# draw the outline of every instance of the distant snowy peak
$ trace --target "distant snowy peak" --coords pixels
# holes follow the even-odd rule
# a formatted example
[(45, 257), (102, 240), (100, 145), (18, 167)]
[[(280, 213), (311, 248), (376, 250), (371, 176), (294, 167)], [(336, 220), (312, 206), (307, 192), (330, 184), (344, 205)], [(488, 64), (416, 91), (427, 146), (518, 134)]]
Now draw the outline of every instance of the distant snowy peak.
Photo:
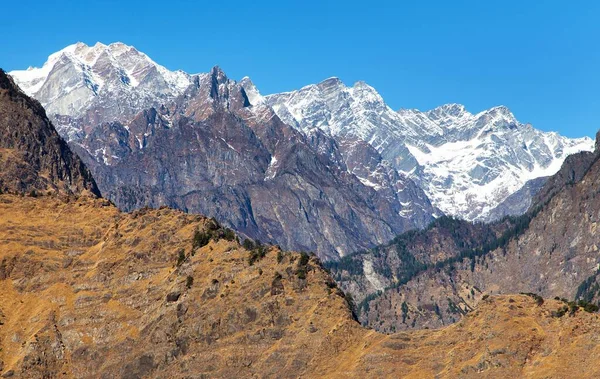
[(448, 103), (450, 104), (445, 104), (435, 108), (426, 112), (425, 113), (432, 119), (437, 119), (446, 117), (459, 118), (465, 115), (471, 116), (473, 115), (466, 110), (464, 105), (455, 103)]
[(414, 179), (425, 191), (434, 205), (445, 213), (471, 220), (486, 220), (492, 209), (531, 179), (555, 174), (567, 155), (583, 150), (593, 150), (594, 144), (590, 138), (571, 139), (552, 133), (546, 133), (535, 129), (529, 124), (520, 123), (506, 106), (497, 106), (475, 114), (471, 113), (462, 104), (446, 104), (425, 112), (414, 109), (392, 110), (375, 90), (362, 81), (349, 88), (336, 78), (329, 78), (320, 83), (304, 87), (296, 91), (266, 96), (267, 102), (283, 120), (303, 131), (320, 128), (339, 140), (353, 137), (370, 144), (397, 170)]
[(252, 106), (257, 106), (265, 103), (265, 100), (250, 78), (246, 76), (239, 82), (240, 85), (244, 90), (249, 101)]
[(305, 131), (315, 128), (319, 128), (333, 135), (349, 135), (361, 138), (375, 145), (380, 152), (384, 153), (392, 139), (401, 138), (416, 146), (423, 142), (434, 144), (445, 143), (472, 137), (478, 132), (486, 129), (521, 125), (507, 107), (500, 106), (475, 114), (468, 112), (463, 104), (447, 104), (425, 112), (414, 109), (402, 109), (395, 111), (389, 107), (379, 93), (372, 87), (362, 81), (357, 82), (352, 86), (346, 86), (339, 78), (333, 77), (316, 84), (306, 86), (298, 90), (265, 96), (267, 102), (285, 122)]
[(112, 43), (108, 45), (98, 42), (93, 46), (89, 46), (82, 42), (78, 42), (52, 54), (41, 68), (30, 68), (26, 70), (17, 70), (10, 73), (26, 92), (33, 95), (41, 89), (57, 64), (64, 62), (68, 62), (74, 65), (84, 74), (90, 74), (90, 79), (100, 88), (106, 83), (107, 75), (118, 73), (122, 83), (132, 87), (136, 87), (144, 83), (145, 79), (156, 71), (174, 90), (183, 91), (190, 83), (190, 76), (182, 71), (173, 72), (156, 63), (145, 54), (128, 45), (118, 42)]
[(387, 106), (382, 98), (375, 89), (364, 82), (357, 82), (351, 87), (346, 86), (339, 78), (331, 77), (317, 84), (306, 86), (297, 91), (288, 92), (265, 96), (266, 101), (286, 123), (295, 126), (299, 129), (305, 131), (315, 128), (319, 128), (333, 135), (351, 135), (367, 140), (373, 136), (373, 132), (385, 127), (379, 123), (382, 114), (392, 115), (396, 113)]
[(465, 106), (460, 104), (446, 104), (423, 113), (427, 117), (438, 125), (443, 128), (458, 128), (472, 121), (475, 116), (466, 110)]
[(110, 104), (112, 99), (119, 97), (122, 102), (124, 97), (130, 104), (151, 105), (155, 100), (173, 98), (183, 92), (191, 83), (191, 76), (181, 71), (171, 71), (156, 63), (146, 55), (132, 47), (119, 42), (106, 45), (98, 42), (93, 47), (79, 42), (50, 55), (42, 67), (13, 71), (9, 73), (26, 93), (37, 98), (46, 108), (50, 114), (68, 115), (72, 117), (79, 117), (96, 102)]

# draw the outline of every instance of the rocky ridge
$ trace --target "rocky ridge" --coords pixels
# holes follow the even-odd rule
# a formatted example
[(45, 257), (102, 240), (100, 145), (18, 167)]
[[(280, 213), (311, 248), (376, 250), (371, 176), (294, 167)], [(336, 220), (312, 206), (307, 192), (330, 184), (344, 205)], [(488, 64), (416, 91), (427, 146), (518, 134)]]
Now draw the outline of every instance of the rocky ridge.
[[(554, 133), (546, 133), (518, 121), (508, 108), (500, 106), (474, 114), (469, 112), (461, 104), (447, 104), (426, 112), (413, 109), (392, 110), (374, 88), (361, 81), (350, 87), (337, 78), (331, 78), (319, 83), (294, 91), (266, 96), (266, 101), (285, 122), (305, 132), (316, 129), (322, 130), (340, 142), (349, 138), (361, 140), (371, 145), (397, 171), (412, 178), (425, 192), (435, 206), (445, 214), (473, 221), (494, 221), (505, 212), (493, 210), (530, 180), (553, 175), (567, 156), (582, 150), (587, 151), (593, 150), (593, 142), (590, 138), (570, 139)], [(524, 203), (516, 208), (525, 211), (531, 196), (521, 196)]]

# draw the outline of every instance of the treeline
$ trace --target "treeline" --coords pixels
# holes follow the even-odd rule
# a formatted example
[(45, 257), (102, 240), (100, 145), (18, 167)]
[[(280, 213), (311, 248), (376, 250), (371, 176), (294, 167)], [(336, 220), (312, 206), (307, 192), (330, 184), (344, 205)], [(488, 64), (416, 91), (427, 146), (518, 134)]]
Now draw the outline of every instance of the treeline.
[[(476, 258), (481, 257), (491, 252), (500, 248), (505, 248), (511, 240), (523, 234), (528, 227), (531, 221), (537, 213), (525, 214), (517, 217), (511, 216), (504, 220), (509, 222), (511, 226), (497, 238), (485, 243), (479, 247), (463, 251), (458, 255), (436, 263), (434, 266), (436, 269), (440, 269), (446, 266), (468, 259), (474, 262)], [(472, 272), (474, 269), (474, 263), (471, 266)]]
[[(411, 273), (418, 269), (422, 269), (423, 263), (417, 261), (415, 257), (410, 251), (411, 244), (413, 244), (417, 241), (427, 239), (429, 233), (435, 228), (450, 234), (457, 245), (462, 247), (468, 244), (464, 241), (471, 223), (448, 216), (442, 216), (430, 223), (425, 229), (419, 230), (411, 230), (403, 233), (397, 236), (387, 244), (379, 246), (369, 250), (362, 250), (347, 256), (343, 257), (337, 261), (330, 261), (325, 263), (325, 266), (333, 272), (338, 274), (344, 270), (351, 276), (363, 276), (363, 260), (362, 256), (371, 254), (376, 262), (381, 258), (386, 259), (388, 254), (393, 253), (397, 253), (402, 262), (407, 264), (407, 267), (397, 269), (396, 275), (407, 276), (403, 272)], [(394, 274), (391, 269), (387, 265), (383, 265), (380, 269), (379, 273), (389, 278)]]
[(598, 295), (600, 291), (600, 285), (597, 280), (598, 280), (598, 275), (600, 274), (600, 270), (587, 278), (578, 286), (577, 291), (575, 297), (576, 300), (582, 300), (587, 302), (591, 302)]
[[(541, 208), (541, 206), (531, 212), (520, 216), (507, 216), (498, 223), (507, 223), (507, 229), (502, 233), (500, 237), (494, 238), (479, 247), (464, 250), (457, 255), (433, 264), (423, 264), (416, 261), (407, 260), (407, 265), (404, 269), (404, 275), (398, 276), (398, 280), (392, 285), (385, 289), (397, 288), (407, 283), (421, 273), (431, 269), (439, 270), (450, 268), (455, 268), (454, 264), (467, 260), (471, 260), (471, 270), (474, 270), (477, 258), (482, 257), (495, 250), (506, 247), (510, 241), (524, 233), (527, 229), (531, 221), (537, 214)], [(369, 307), (368, 303), (384, 293), (380, 291), (365, 298), (358, 306), (357, 312), (368, 311)], [(453, 220), (447, 218), (441, 221), (441, 225), (452, 228), (455, 224)], [(396, 239), (398, 246), (405, 246), (405, 244), (399, 243), (403, 239)], [(405, 254), (411, 254), (407, 250)]]

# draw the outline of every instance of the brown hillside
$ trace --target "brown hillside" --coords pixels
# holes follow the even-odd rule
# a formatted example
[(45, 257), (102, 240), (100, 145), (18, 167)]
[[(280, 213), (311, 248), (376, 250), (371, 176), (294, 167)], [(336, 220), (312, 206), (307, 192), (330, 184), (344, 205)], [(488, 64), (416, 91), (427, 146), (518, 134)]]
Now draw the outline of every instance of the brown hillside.
[[(528, 296), (490, 297), (459, 323), (439, 330), (410, 332), (386, 336), (360, 327), (352, 318), (345, 301), (325, 271), (312, 257), (307, 264), (306, 279), (302, 279), (300, 255), (271, 249), (251, 266), (248, 252), (235, 241), (213, 240), (193, 253), (194, 232), (215, 229), (211, 220), (167, 209), (141, 211), (133, 214), (120, 213), (103, 199), (84, 198), (70, 201), (53, 197), (30, 198), (4, 194), (0, 196), (0, 371), (2, 377), (45, 378), (89, 378), (315, 377), (480, 377), (597, 377), (600, 373), (592, 363), (599, 359), (600, 322), (597, 315), (579, 311), (572, 316), (554, 317), (550, 313), (563, 305), (559, 301), (548, 301), (540, 307)], [(186, 259), (178, 259), (182, 250)]]

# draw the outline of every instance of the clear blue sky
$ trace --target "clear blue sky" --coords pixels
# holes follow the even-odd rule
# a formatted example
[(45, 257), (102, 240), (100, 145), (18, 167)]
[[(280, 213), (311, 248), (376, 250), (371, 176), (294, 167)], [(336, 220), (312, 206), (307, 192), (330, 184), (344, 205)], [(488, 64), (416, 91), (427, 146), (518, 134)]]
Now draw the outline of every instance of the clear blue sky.
[(208, 71), (213, 65), (219, 65), (234, 79), (250, 76), (263, 94), (292, 90), (336, 75), (348, 85), (362, 79), (375, 87), (392, 108), (418, 108), (424, 110), (449, 102), (463, 103), (472, 113), (499, 104), (508, 106), (520, 120), (544, 130), (555, 130), (569, 136), (593, 135), (600, 126), (597, 115), (600, 105), (600, 1), (388, 1), (253, 1), (245, 0), (217, 1), (46, 1), (4, 1), (1, 7), (3, 36), (0, 46), (0, 67), (9, 70), (41, 65), (49, 54), (77, 41), (88, 43), (121, 41), (134, 46), (170, 69), (182, 69), (191, 73)]

